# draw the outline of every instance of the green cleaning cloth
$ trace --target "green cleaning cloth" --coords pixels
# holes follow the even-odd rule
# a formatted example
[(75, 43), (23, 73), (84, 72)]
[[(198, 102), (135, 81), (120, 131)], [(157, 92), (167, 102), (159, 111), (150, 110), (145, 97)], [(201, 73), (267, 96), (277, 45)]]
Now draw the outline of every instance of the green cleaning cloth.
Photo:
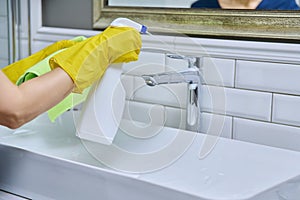
[[(72, 93), (68, 95), (68, 96), (55, 106), (49, 110), (47, 111), (49, 119), (53, 122), (54, 122), (57, 117), (58, 117), (66, 111), (81, 103), (86, 100), (88, 93), (90, 88), (88, 88), (84, 90), (82, 94)], [(62, 49), (52, 54), (36, 64), (30, 68), (20, 77), (19, 78), (16, 83), (18, 85), (22, 84), (22, 83), (31, 79), (42, 75), (50, 71), (51, 71), (51, 69), (49, 65), (49, 59), (58, 53), (65, 50), (66, 49)], [(86, 38), (82, 36), (77, 37), (72, 39), (73, 41), (77, 41), (79, 42), (85, 40)]]

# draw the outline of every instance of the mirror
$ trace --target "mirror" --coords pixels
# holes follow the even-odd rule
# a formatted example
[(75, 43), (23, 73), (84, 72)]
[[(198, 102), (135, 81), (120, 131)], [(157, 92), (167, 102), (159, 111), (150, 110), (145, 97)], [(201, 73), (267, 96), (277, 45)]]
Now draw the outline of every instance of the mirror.
[(125, 17), (136, 21), (143, 24), (147, 25), (152, 33), (157, 32), (163, 34), (174, 34), (178, 33), (196, 36), (218, 38), (258, 40), (269, 41), (297, 42), (300, 41), (300, 11), (284, 10), (261, 10), (227, 9), (197, 9), (188, 7), (192, 1), (186, 0), (185, 3), (174, 4), (174, 2), (182, 2), (182, 0), (173, 1), (167, 0), (164, 1), (152, 0), (143, 1), (148, 3), (146, 8), (146, 4), (141, 5), (139, 0), (130, 0), (130, 4), (125, 4), (123, 0), (93, 0), (94, 5), (93, 18), (93, 27), (96, 29), (105, 29), (116, 17)]

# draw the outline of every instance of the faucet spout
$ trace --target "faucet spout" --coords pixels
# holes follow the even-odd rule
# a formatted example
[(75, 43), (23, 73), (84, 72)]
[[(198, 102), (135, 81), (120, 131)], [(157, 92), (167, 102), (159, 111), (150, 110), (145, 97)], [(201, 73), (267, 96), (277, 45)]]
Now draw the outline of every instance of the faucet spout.
[(146, 75), (142, 75), (142, 77), (147, 85), (150, 86), (154, 86), (162, 84), (171, 84), (182, 83), (197, 84), (201, 82), (201, 77), (199, 71), (192, 68), (187, 69), (189, 70), (178, 72), (169, 72), (154, 74)]

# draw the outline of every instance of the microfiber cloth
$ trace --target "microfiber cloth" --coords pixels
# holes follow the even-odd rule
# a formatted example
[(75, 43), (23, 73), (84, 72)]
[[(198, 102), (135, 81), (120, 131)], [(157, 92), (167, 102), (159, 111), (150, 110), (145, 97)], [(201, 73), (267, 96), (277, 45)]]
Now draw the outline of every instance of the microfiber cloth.
[[(55, 106), (49, 110), (48, 111), (48, 116), (51, 121), (54, 122), (57, 117), (58, 117), (66, 111), (81, 103), (86, 100), (88, 93), (90, 88), (88, 88), (84, 90), (82, 94), (72, 93), (68, 95), (68, 96)], [(18, 85), (22, 84), (22, 83), (31, 79), (42, 75), (50, 71), (51, 71), (51, 69), (49, 65), (49, 59), (55, 55), (65, 50), (66, 49), (62, 49), (55, 52), (39, 62), (30, 68), (20, 77), (19, 78), (16, 83)], [(82, 36), (77, 37), (72, 39), (73, 41), (77, 41), (79, 42), (85, 40), (86, 38)]]

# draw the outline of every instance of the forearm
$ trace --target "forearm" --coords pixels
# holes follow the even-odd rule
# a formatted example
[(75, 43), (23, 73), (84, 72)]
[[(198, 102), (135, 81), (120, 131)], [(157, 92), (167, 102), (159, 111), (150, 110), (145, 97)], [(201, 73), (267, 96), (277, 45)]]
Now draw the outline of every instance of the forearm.
[(1, 93), (0, 104), (0, 124), (7, 126), (11, 128), (16, 128), (33, 119), (40, 114), (48, 110), (54, 106), (62, 100), (73, 90), (74, 84), (72, 80), (65, 71), (60, 68), (56, 68), (50, 72), (41, 76), (28, 81), (22, 84), (18, 87), (9, 82), (5, 82), (5, 84), (1, 84), (0, 89)]

